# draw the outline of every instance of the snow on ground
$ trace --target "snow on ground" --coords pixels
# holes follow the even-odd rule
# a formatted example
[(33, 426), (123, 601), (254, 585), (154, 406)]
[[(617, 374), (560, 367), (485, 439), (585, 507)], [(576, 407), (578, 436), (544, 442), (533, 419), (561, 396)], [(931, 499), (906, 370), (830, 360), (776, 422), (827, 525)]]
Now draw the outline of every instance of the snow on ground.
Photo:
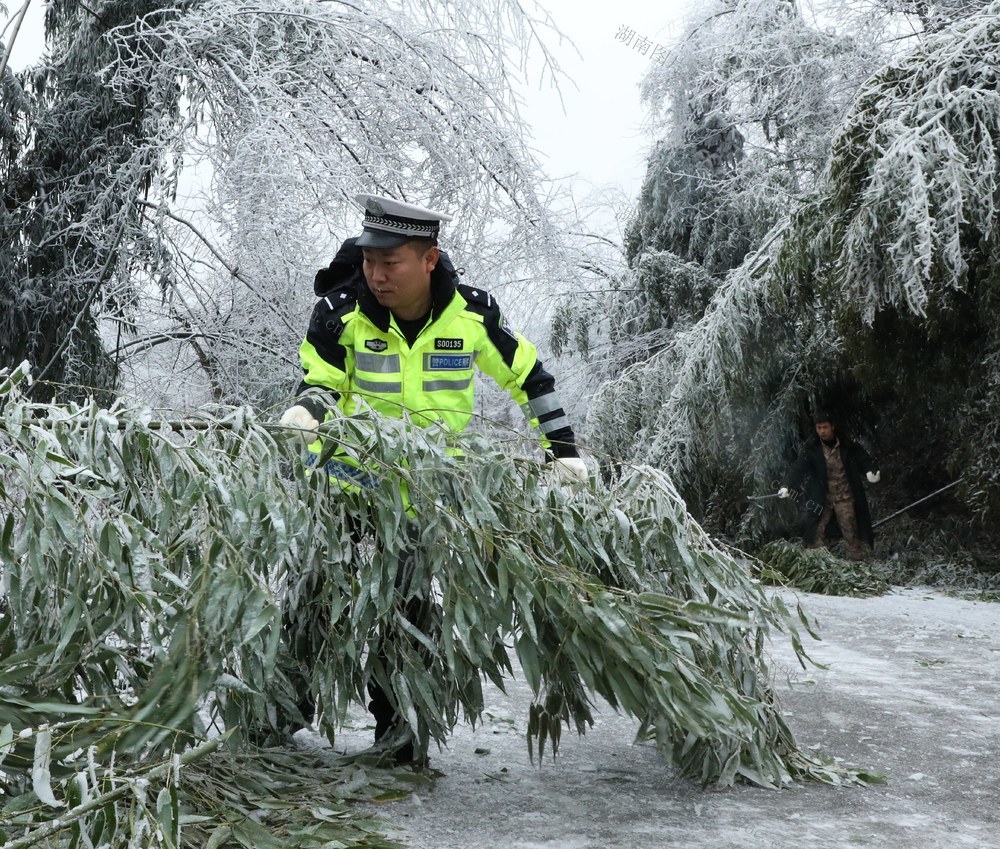
[[(826, 668), (800, 668), (789, 645), (777, 642), (772, 650), (775, 684), (787, 719), (803, 748), (814, 747), (851, 765), (884, 773), (889, 783), (865, 788), (804, 784), (775, 792), (749, 786), (703, 790), (680, 777), (649, 744), (633, 745), (636, 723), (605, 708), (585, 738), (565, 730), (558, 758), (531, 765), (524, 736), (530, 694), (521, 680), (513, 682), (507, 695), (491, 690), (485, 721), (476, 729), (458, 727), (446, 750), (433, 750), (431, 767), (441, 775), (434, 783), (401, 800), (377, 806), (375, 812), (399, 830), (389, 834), (413, 849), (661, 849), (765, 849), (869, 847), (899, 849), (1000, 849), (1000, 604), (960, 600), (931, 591), (907, 589), (869, 600), (802, 594), (801, 605), (816, 622), (822, 642), (805, 641), (811, 657)], [(371, 743), (371, 728), (362, 713), (337, 739), (337, 750), (358, 751)]]

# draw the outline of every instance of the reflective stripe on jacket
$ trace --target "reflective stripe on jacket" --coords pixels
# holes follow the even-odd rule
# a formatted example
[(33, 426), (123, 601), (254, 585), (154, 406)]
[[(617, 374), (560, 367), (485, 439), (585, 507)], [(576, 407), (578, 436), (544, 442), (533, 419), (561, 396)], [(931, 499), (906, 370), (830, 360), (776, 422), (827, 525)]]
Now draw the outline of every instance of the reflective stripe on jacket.
[(509, 328), (495, 300), (486, 292), (456, 283), (441, 264), (432, 272), (432, 308), (427, 323), (410, 346), (390, 313), (376, 301), (360, 277), (321, 298), (314, 311), (307, 335), (299, 351), (305, 374), (299, 393), (316, 386), (338, 393), (340, 410), (350, 415), (366, 404), (384, 416), (400, 417), (405, 409), (420, 426), (439, 423), (455, 433), (466, 429), (474, 411), (474, 369), (478, 369), (492, 378), (521, 407), (532, 426), (540, 431), (542, 446), (556, 456), (577, 456), (573, 431), (554, 390), (554, 379), (541, 367), (534, 344)]

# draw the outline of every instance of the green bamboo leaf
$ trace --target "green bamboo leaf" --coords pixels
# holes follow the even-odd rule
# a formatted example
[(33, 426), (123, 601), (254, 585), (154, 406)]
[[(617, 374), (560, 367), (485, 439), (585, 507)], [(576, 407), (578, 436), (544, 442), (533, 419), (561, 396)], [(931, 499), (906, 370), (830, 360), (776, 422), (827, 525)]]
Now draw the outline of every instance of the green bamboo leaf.
[(550, 731), (550, 716), (545, 710), (540, 710), (538, 718), (538, 728), (537, 732), (538, 748), (538, 753), (539, 761), (544, 760), (544, 752), (546, 739), (549, 735)]
[(88, 833), (90, 844), (96, 847), (110, 841), (105, 839), (105, 835), (111, 836), (116, 830), (115, 808), (114, 803), (110, 802), (99, 809), (93, 816)]
[(179, 803), (177, 788), (174, 782), (168, 778), (168, 785), (162, 788), (158, 793), (155, 808), (158, 822), (165, 841), (166, 846), (175, 849), (180, 846), (180, 826)]
[(101, 529), (98, 540), (98, 550), (109, 562), (117, 564), (124, 561), (121, 541), (118, 529), (110, 522), (106, 522)]
[(407, 798), (411, 795), (409, 791), (403, 790), (388, 790), (372, 797), (371, 801), (375, 803), (382, 803), (398, 801)]
[(393, 688), (398, 702), (398, 711), (407, 721), (412, 729), (416, 729), (419, 725), (417, 714), (411, 694), (408, 680), (404, 675), (392, 675)]
[(76, 544), (80, 536), (81, 527), (73, 506), (63, 494), (52, 487), (47, 493), (44, 509), (44, 519), (58, 534), (61, 539)]
[(202, 849), (221, 849), (226, 842), (232, 837), (233, 833), (231, 825), (223, 824), (213, 830), (208, 840)]
[(32, 788), (36, 796), (41, 803), (50, 807), (64, 808), (64, 803), (57, 800), (52, 790), (50, 769), (52, 754), (52, 739), (51, 730), (47, 727), (43, 727), (36, 730), (34, 755), (32, 767)]
[(214, 685), (214, 689), (221, 690), (230, 690), (250, 695), (254, 695), (260, 692), (249, 685), (244, 681), (228, 673), (222, 673), (216, 679)]
[(0, 766), (2, 766), (5, 757), (13, 748), (13, 740), (14, 738), (12, 725), (9, 722), (0, 729)]
[(514, 583), (514, 596), (518, 606), (517, 615), (519, 624), (533, 640), (537, 641), (538, 633), (533, 608), (530, 588), (522, 580)]
[(500, 602), (504, 604), (508, 603), (510, 594), (510, 584), (509, 571), (505, 559), (501, 557), (494, 559), (491, 552), (487, 550), (486, 554), (490, 562), (495, 562), (497, 578), (496, 587)]
[(536, 695), (540, 692), (541, 684), (541, 675), (537, 644), (528, 634), (520, 634), (515, 644), (519, 662), (532, 692)]
[(13, 512), (9, 512), (6, 517), (2, 533), (0, 536), (0, 559), (14, 563), (16, 558), (12, 543), (15, 528), (15, 517)]
[(287, 849), (284, 839), (278, 837), (261, 825), (248, 817), (231, 824), (231, 836), (241, 845), (249, 849)]
[(79, 624), (85, 612), (85, 601), (78, 597), (70, 597), (66, 602), (59, 614), (59, 620), (62, 624), (60, 639), (49, 659), (50, 664), (57, 662), (72, 641), (75, 648), (79, 648), (80, 635), (77, 630)]
[(606, 594), (601, 594), (593, 598), (593, 610), (611, 633), (616, 640), (628, 641), (630, 635), (630, 628), (619, 612), (614, 609), (615, 603), (614, 598)]
[(394, 611), (394, 619), (396, 626), (409, 635), (426, 649), (429, 656), (434, 656), (438, 654), (438, 647), (432, 640), (398, 611)]

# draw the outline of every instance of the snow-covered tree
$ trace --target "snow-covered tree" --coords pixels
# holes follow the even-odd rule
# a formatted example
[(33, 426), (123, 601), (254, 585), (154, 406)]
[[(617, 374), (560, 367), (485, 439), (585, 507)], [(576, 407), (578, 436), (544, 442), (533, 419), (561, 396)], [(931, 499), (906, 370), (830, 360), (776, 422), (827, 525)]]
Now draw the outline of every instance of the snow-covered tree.
[[(512, 86), (518, 54), (539, 43), (539, 24), (510, 0), (442, 5), (434, 2), (368, 3), (363, 7), (296, 0), (259, 6), (218, 0), (196, 4), (175, 22), (141, 21), (116, 36), (127, 47), (109, 70), (109, 84), (124, 91), (150, 75), (149, 101), (167, 104), (178, 81), (183, 81), (185, 111), (157, 125), (154, 147), (198, 160), (211, 177), (200, 203), (159, 201), (195, 228), (153, 212), (181, 254), (196, 229), (214, 244), (215, 253), (200, 252), (215, 274), (208, 277), (218, 297), (204, 296), (207, 309), (190, 294), (207, 283), (204, 269), (181, 266), (175, 307), (204, 338), (203, 353), (212, 363), (215, 394), (233, 400), (258, 396), (236, 376), (242, 362), (251, 361), (261, 375), (288, 377), (287, 354), (297, 347), (309, 306), (313, 273), (330, 259), (341, 239), (358, 231), (359, 212), (349, 198), (357, 192), (374, 191), (448, 210), (454, 217), (444, 244), (471, 276), (487, 285), (515, 277), (541, 277), (539, 257), (556, 243), (539, 189), (541, 178), (523, 139)], [(246, 350), (243, 329), (259, 323), (272, 327), (255, 352)]]
[[(630, 370), (624, 382), (606, 389), (607, 401), (595, 410), (607, 446), (626, 446), (624, 455), (670, 469), (680, 479), (694, 509), (717, 510), (736, 521), (735, 499), (746, 492), (773, 490), (815, 402), (833, 406), (846, 427), (883, 426), (877, 446), (900, 500), (921, 495), (962, 474), (965, 502), (980, 511), (996, 508), (998, 336), (990, 317), (997, 294), (997, 153), (1000, 148), (1000, 97), (996, 75), (1000, 3), (983, 11), (933, 35), (866, 83), (837, 131), (825, 179), (719, 287), (703, 319), (666, 350)], [(614, 423), (622, 419), (642, 421), (644, 429), (629, 439)]]
[(875, 4), (891, 14), (902, 14), (919, 22), (920, 31), (935, 32), (963, 18), (978, 12), (990, 5), (989, 0), (879, 0)]
[(628, 241), (628, 258), (634, 267), (643, 254), (668, 251), (684, 262), (695, 262), (716, 278), (737, 266), (797, 198), (812, 189), (825, 166), (833, 133), (859, 83), (883, 62), (877, 47), (858, 36), (816, 26), (789, 0), (725, 0), (701, 7), (665, 61), (655, 66), (642, 83), (643, 98), (650, 108), (651, 130), (662, 137), (649, 160), (646, 179)]
[[(137, 150), (148, 150), (147, 104), (141, 85), (114, 92), (101, 78), (102, 69), (115, 58), (115, 50), (106, 37), (111, 29), (140, 15), (159, 14), (166, 4), (155, 2), (85, 4), (65, 1), (49, 3), (46, 24), (51, 52), (58, 60), (14, 76), (7, 68), (0, 87), (0, 111), (4, 148), (0, 177), (5, 202), (0, 212), (0, 361), (13, 364), (30, 358), (39, 379), (34, 388), (37, 397), (77, 397), (114, 386), (117, 366), (101, 338), (98, 316), (105, 313), (121, 323), (131, 315), (137, 279), (147, 273), (158, 251), (154, 238), (142, 228), (139, 202), (150, 189), (154, 163), (135, 155)], [(177, 108), (177, 91), (168, 109)]]
[[(911, 441), (924, 455), (920, 466), (906, 471), (916, 491), (941, 478), (964, 476), (966, 500), (983, 512), (1000, 504), (994, 460), (998, 450), (996, 434), (999, 335), (991, 317), (998, 291), (998, 156), (1000, 152), (1000, 92), (997, 75), (1000, 4), (993, 3), (981, 12), (927, 38), (918, 50), (867, 83), (834, 143), (828, 199), (816, 211), (824, 217), (808, 253), (825, 261), (817, 280), (845, 346), (846, 359), (889, 423), (906, 421)], [(912, 466), (902, 445), (892, 450), (901, 470)]]
[(642, 95), (650, 110), (651, 131), (661, 138), (649, 161), (646, 180), (629, 241), (629, 260), (644, 252), (668, 250), (718, 276), (737, 265), (787, 207), (788, 198), (809, 190), (826, 162), (830, 136), (857, 84), (876, 67), (877, 53), (859, 38), (821, 29), (805, 19), (796, 4), (787, 0), (724, 0), (701, 6), (666, 59), (654, 66), (642, 83)]
[[(625, 369), (659, 351), (701, 318), (720, 280), (763, 242), (771, 228), (817, 183), (827, 159), (832, 135), (859, 83), (881, 64), (879, 49), (867, 31), (849, 32), (820, 27), (789, 0), (727, 0), (697, 8), (684, 35), (642, 83), (642, 94), (650, 109), (650, 129), (658, 138), (649, 157), (644, 185), (624, 242), (627, 267), (613, 282), (617, 292), (598, 309), (565, 304), (560, 315), (561, 325), (579, 325), (595, 314), (608, 317), (602, 335), (609, 341), (604, 376), (613, 380)], [(605, 444), (621, 444), (618, 426)]]
[[(244, 399), (272, 395), (276, 370), (286, 381), (308, 310), (311, 277), (330, 257), (342, 238), (358, 230), (358, 212), (349, 198), (356, 192), (375, 191), (444, 208), (456, 217), (446, 242), (471, 274), (490, 271), (489, 281), (542, 276), (539, 259), (557, 241), (538, 190), (541, 180), (522, 136), (512, 82), (530, 45), (540, 52), (550, 72), (540, 35), (547, 30), (546, 17), (513, 0), (369, 2), (361, 6), (312, 0), (280, 0), (263, 5), (230, 0), (195, 0), (169, 9), (112, 2), (85, 5), (67, 1), (52, 7), (59, 20), (47, 64), (24, 79), (61, 80), (73, 69), (82, 80), (45, 89), (46, 103), (84, 123), (77, 142), (51, 145), (67, 153), (77, 176), (58, 185), (73, 187), (83, 213), (61, 225), (72, 239), (101, 247), (78, 301), (44, 296), (89, 332), (90, 354), (62, 351), (58, 362), (108, 362), (106, 347), (119, 359), (154, 349), (163, 355), (175, 341), (189, 348), (215, 398)], [(107, 144), (88, 142), (101, 123), (79, 108), (88, 92), (108, 122), (131, 133), (109, 165)], [(30, 294), (43, 292), (36, 272), (18, 269), (17, 229), (10, 232), (10, 285)], [(21, 111), (24, 149), (15, 156), (19, 170), (36, 154), (38, 113)], [(47, 273), (56, 286), (81, 259), (62, 251)], [(20, 341), (37, 335), (29, 321), (4, 337)], [(79, 383), (113, 385), (113, 374), (80, 376)], [(9, 357), (51, 358), (20, 345)], [(52, 195), (30, 194), (39, 217)], [(250, 362), (258, 380), (241, 383)], [(122, 281), (112, 296), (104, 278)], [(103, 339), (97, 335), (97, 316), (105, 320)]]

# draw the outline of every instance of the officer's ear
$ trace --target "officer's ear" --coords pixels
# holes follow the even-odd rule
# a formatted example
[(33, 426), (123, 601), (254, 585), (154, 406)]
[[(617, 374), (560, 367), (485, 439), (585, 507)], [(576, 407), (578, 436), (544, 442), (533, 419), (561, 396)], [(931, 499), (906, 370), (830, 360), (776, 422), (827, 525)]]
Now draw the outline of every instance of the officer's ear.
[(440, 257), (440, 250), (436, 245), (432, 245), (424, 251), (422, 260), (428, 273), (432, 272), (437, 265)]

